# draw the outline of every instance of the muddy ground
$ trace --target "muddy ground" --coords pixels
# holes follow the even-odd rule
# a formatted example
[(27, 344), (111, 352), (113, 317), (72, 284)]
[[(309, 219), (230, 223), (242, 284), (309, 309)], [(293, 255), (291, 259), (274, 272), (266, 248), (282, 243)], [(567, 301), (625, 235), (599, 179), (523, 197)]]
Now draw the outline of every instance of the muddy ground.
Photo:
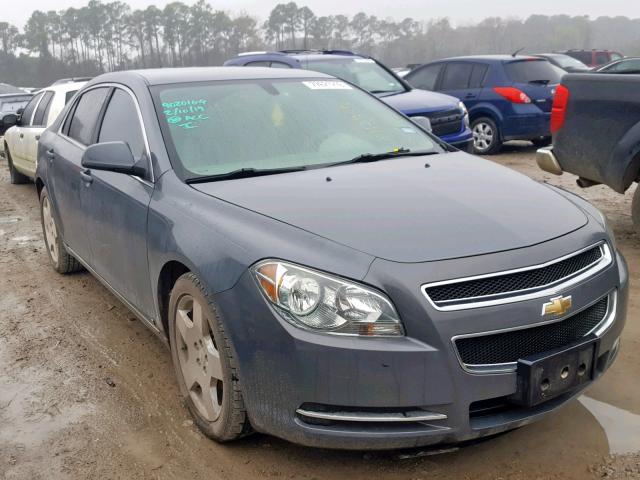
[(630, 267), (632, 287), (628, 320), (617, 364), (583, 396), (544, 421), (495, 438), (452, 451), (415, 450), (383, 453), (339, 452), (299, 447), (265, 435), (255, 435), (229, 445), (217, 445), (199, 434), (180, 403), (169, 355), (162, 343), (141, 325), (125, 307), (88, 273), (61, 277), (50, 268), (43, 245), (34, 185), (9, 186), (5, 160), (0, 162), (0, 479), (116, 478), (205, 479), (301, 478), (308, 479), (417, 479), (640, 478), (640, 281), (640, 235), (633, 232), (630, 216), (631, 191), (623, 197), (601, 186), (580, 191), (569, 174), (559, 177), (543, 174), (535, 165), (533, 148), (521, 143), (490, 159), (531, 176), (577, 191), (607, 213)]

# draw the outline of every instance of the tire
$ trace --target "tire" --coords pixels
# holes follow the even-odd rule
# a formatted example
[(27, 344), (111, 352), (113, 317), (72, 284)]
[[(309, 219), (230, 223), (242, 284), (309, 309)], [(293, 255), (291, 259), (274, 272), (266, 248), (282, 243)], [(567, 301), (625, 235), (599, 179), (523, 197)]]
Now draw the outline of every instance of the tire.
[(475, 154), (482, 155), (491, 155), (496, 153), (500, 150), (502, 143), (500, 136), (500, 132), (496, 124), (491, 118), (485, 117), (480, 117), (472, 121), (471, 128), (473, 135), (473, 149)]
[(552, 137), (548, 136), (547, 137), (543, 137), (531, 140), (534, 146), (539, 148), (548, 146), (552, 144)]
[(83, 267), (76, 258), (67, 252), (58, 229), (50, 200), (48, 194), (47, 189), (43, 188), (40, 194), (40, 202), (41, 222), (46, 250), (54, 270), (61, 274), (66, 274), (82, 270)]
[(194, 274), (186, 273), (177, 280), (170, 294), (169, 307), (169, 333), (172, 358), (181, 395), (197, 426), (206, 436), (219, 442), (228, 442), (250, 433), (251, 428), (247, 417), (237, 371), (237, 366), (231, 346), (215, 306), (205, 288)]
[(8, 148), (5, 143), (5, 152), (7, 160), (9, 170), (10, 174), (10, 184), (25, 184), (30, 182), (30, 178), (16, 170), (13, 164), (11, 155)]
[(632, 221), (636, 229), (640, 230), (640, 183), (636, 187), (632, 201)]

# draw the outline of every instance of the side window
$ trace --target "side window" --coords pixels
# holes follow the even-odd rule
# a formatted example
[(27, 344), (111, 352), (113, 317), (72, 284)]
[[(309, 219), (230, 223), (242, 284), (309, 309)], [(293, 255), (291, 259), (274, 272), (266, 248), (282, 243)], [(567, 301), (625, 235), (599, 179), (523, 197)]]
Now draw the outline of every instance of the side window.
[(97, 121), (105, 99), (109, 91), (107, 87), (93, 89), (88, 91), (81, 96), (76, 106), (69, 124), (68, 132), (68, 136), (74, 139), (84, 145), (89, 145), (93, 143), (94, 134)]
[(474, 65), (471, 63), (451, 63), (447, 65), (444, 73), (442, 82), (441, 89), (445, 91), (450, 90), (468, 89), (471, 75)]
[(65, 105), (69, 103), (69, 102), (77, 92), (77, 90), (74, 90), (66, 92), (65, 97)]
[(629, 60), (625, 61), (622, 61), (618, 63), (613, 65), (608, 71), (620, 72), (635, 71), (640, 70), (640, 60)]
[(291, 68), (291, 66), (285, 63), (281, 62), (274, 61), (273, 63), (272, 61), (270, 66), (273, 68)]
[(609, 62), (610, 61), (608, 52), (596, 52), (595, 59), (595, 63), (599, 65), (601, 65)]
[(483, 88), (487, 72), (489, 67), (485, 64), (474, 64), (469, 83), (469, 88)]
[(143, 135), (136, 107), (132, 98), (128, 93), (120, 89), (116, 89), (107, 107), (99, 133), (98, 142), (123, 141), (127, 143), (136, 159), (141, 158), (144, 152), (144, 142)]
[(254, 61), (246, 64), (245, 65), (245, 66), (254, 67), (270, 67), (270, 61)]
[(442, 70), (443, 64), (435, 64), (420, 68), (408, 74), (406, 80), (415, 88), (427, 90), (435, 90), (436, 84), (440, 71)]
[(32, 117), (38, 103), (42, 97), (44, 93), (40, 93), (32, 98), (29, 102), (25, 107), (23, 112), (21, 116), (21, 126), (30, 126), (31, 124)]
[(48, 110), (55, 92), (50, 91), (46, 91), (36, 110), (31, 125), (37, 127), (46, 126), (46, 115), (45, 115)]

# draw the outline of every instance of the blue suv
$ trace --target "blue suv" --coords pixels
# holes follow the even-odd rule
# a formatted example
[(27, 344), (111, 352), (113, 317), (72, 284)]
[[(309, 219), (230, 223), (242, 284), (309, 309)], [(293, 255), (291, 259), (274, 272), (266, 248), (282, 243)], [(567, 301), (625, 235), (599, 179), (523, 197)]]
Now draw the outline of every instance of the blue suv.
[(468, 109), (476, 154), (492, 154), (498, 152), (503, 142), (510, 140), (530, 140), (539, 147), (549, 144), (551, 139), (550, 120), (553, 96), (564, 72), (544, 59), (536, 57), (505, 55), (486, 55), (449, 58), (422, 65), (405, 76), (405, 80), (416, 88), (446, 93), (462, 100)]
[(468, 151), (472, 150), (472, 136), (465, 105), (455, 97), (413, 88), (384, 65), (372, 58), (347, 51), (329, 50), (318, 51), (298, 50), (285, 50), (272, 52), (250, 52), (241, 54), (225, 62), (224, 66), (259, 66), (277, 68), (298, 68), (322, 72), (345, 80), (366, 90), (409, 117), (427, 117), (430, 121), (433, 133), (446, 142), (461, 150)]

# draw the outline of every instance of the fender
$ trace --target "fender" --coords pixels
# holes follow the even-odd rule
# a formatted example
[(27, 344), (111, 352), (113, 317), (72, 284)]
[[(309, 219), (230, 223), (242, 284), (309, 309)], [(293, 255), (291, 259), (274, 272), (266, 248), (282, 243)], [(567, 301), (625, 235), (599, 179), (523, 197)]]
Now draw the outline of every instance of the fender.
[(638, 177), (640, 170), (640, 121), (627, 132), (617, 144), (612, 152), (608, 161), (601, 169), (601, 174), (606, 183), (619, 193), (624, 193)]
[(469, 109), (470, 122), (477, 118), (485, 116), (489, 117), (493, 119), (498, 123), (502, 123), (505, 119), (499, 109), (492, 104), (488, 102), (480, 102)]

